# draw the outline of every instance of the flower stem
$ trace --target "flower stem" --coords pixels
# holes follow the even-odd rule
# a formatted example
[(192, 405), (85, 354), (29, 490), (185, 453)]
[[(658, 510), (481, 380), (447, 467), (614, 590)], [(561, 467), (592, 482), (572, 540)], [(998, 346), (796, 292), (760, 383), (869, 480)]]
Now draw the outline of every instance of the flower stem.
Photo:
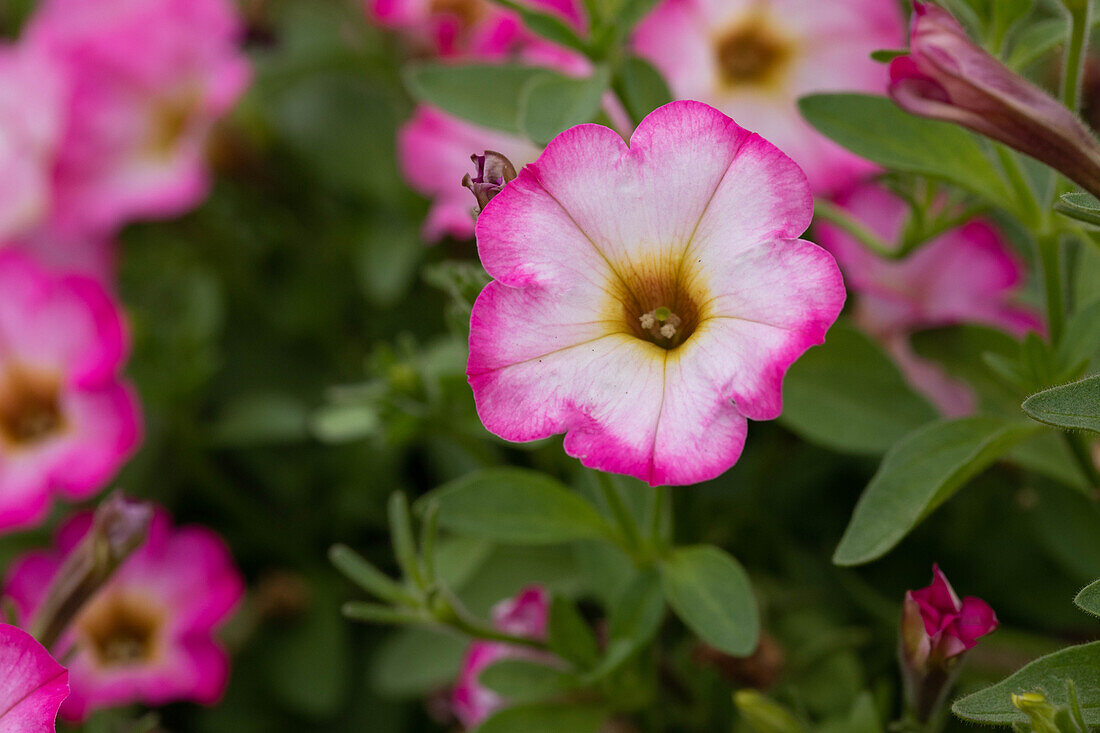
[(1062, 433), (1078, 464), (1089, 483), (1090, 493), (1100, 491), (1100, 471), (1093, 460), (1088, 442), (1082, 434), (1068, 431)]
[(602, 471), (594, 471), (599, 488), (631, 553), (636, 554), (645, 546), (634, 518), (624, 503), (610, 476)]
[(1061, 338), (1064, 327), (1065, 308), (1062, 283), (1060, 238), (1057, 233), (1039, 237), (1037, 241), (1039, 258), (1044, 280), (1044, 290), (1046, 295), (1047, 317), (1051, 344), (1057, 345)]
[(1066, 3), (1070, 16), (1070, 31), (1066, 54), (1062, 88), (1062, 98), (1064, 105), (1076, 114), (1079, 108), (1083, 66), (1085, 60), (1090, 22), (1091, 2), (1084, 0), (1075, 0)]
[(897, 250), (876, 235), (838, 206), (828, 201), (820, 199), (815, 199), (815, 214), (825, 220), (841, 228), (873, 253), (885, 258), (894, 259), (898, 257)]

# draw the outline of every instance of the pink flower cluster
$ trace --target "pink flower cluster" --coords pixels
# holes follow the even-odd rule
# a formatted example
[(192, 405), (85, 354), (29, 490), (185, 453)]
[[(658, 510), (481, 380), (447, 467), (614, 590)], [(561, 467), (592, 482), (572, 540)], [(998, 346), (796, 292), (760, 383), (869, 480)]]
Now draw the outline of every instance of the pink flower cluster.
[[(229, 659), (214, 635), (240, 601), (245, 585), (224, 543), (212, 532), (202, 527), (174, 527), (166, 512), (159, 510), (153, 516), (147, 540), (84, 605), (51, 651), (66, 662), (71, 693), (61, 707), (61, 715), (68, 721), (83, 721), (92, 710), (138, 702), (154, 706), (185, 699), (211, 705), (222, 695), (228, 679)], [(93, 515), (86, 511), (68, 520), (59, 529), (54, 549), (30, 553), (16, 560), (9, 569), (3, 593), (14, 601), (21, 625), (32, 627), (47, 590), (66, 559), (89, 531)]]

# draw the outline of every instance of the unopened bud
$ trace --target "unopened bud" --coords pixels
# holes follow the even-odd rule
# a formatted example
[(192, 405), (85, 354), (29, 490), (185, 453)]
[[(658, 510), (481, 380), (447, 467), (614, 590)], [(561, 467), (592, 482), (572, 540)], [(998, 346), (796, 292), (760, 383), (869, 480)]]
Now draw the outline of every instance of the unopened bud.
[(472, 154), (471, 159), (477, 168), (476, 177), (466, 174), (462, 180), (462, 186), (469, 188), (477, 200), (479, 213), (491, 199), (501, 191), (506, 184), (516, 178), (517, 173), (512, 163), (503, 154), (486, 149), (482, 155)]
[(1011, 697), (1013, 705), (1028, 717), (1034, 733), (1058, 733), (1062, 730), (1055, 719), (1059, 711), (1047, 701), (1044, 695), (1038, 692), (1029, 692), (1020, 694), (1013, 693)]
[(81, 609), (109, 579), (114, 572), (146, 539), (154, 512), (151, 503), (128, 499), (120, 493), (115, 493), (102, 502), (93, 515), (91, 526), (77, 547), (68, 555), (55, 576), (35, 617), (32, 633), (44, 647), (50, 648)]

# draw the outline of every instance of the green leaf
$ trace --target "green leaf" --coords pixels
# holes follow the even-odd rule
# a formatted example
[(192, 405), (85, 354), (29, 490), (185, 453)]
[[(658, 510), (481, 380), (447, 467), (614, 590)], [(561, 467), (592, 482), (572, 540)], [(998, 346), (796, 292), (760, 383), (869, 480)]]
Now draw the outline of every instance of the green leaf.
[(676, 548), (660, 562), (659, 568), (662, 586), (666, 599), (678, 617), (705, 642), (723, 652), (736, 656), (747, 656), (756, 649), (759, 635), (758, 611), (747, 574), (736, 560), (720, 549), (709, 545)]
[(1088, 363), (1100, 350), (1100, 297), (1076, 310), (1067, 323), (1057, 351), (1057, 364), (1063, 375), (1068, 376)]
[(1093, 615), (1100, 616), (1100, 579), (1083, 588), (1076, 596), (1073, 602), (1080, 608)]
[(578, 680), (573, 676), (561, 670), (526, 659), (510, 658), (496, 662), (482, 671), (478, 678), (481, 684), (508, 699), (517, 702), (531, 702), (553, 696), (577, 686)]
[(1085, 722), (1090, 725), (1100, 725), (1100, 641), (1064, 649), (1035, 660), (1001, 682), (957, 701), (952, 708), (955, 715), (970, 721), (989, 724), (1027, 723), (1027, 717), (1013, 706), (1011, 699), (1013, 693), (1029, 692), (1041, 689), (1050, 703), (1056, 707), (1068, 705), (1067, 680), (1073, 680)]
[(528, 5), (514, 0), (491, 0), (494, 2), (514, 12), (519, 15), (527, 29), (559, 45), (587, 54), (587, 45), (577, 34), (573, 27), (559, 16), (535, 10)]
[(1019, 71), (1032, 64), (1061, 43), (1065, 41), (1067, 34), (1066, 20), (1060, 16), (1049, 19), (1031, 22), (1017, 34), (1010, 53), (1006, 63), (1010, 68)]
[(522, 132), (519, 123), (520, 97), (525, 87), (534, 80), (546, 76), (554, 78), (561, 76), (544, 68), (511, 65), (414, 63), (405, 68), (404, 80), (411, 95), (419, 101), (427, 103), (475, 124), (518, 134)]
[(1095, 375), (1076, 382), (1048, 389), (1031, 396), (1023, 402), (1022, 409), (1034, 420), (1067, 429), (1078, 428), (1100, 432), (1100, 375)]
[(665, 80), (658, 70), (649, 62), (636, 56), (628, 56), (618, 69), (619, 88), (621, 99), (632, 120), (638, 122), (655, 109), (671, 101), (672, 94)]
[(654, 9), (661, 0), (622, 0), (611, 25), (614, 30), (614, 39), (619, 40), (627, 37), (637, 24)]
[(919, 429), (894, 446), (888, 453), (857, 504), (850, 522), (832, 559), (838, 565), (856, 565), (876, 559), (890, 550), (919, 523), (967, 482), (990, 465), (1014, 445), (1039, 430), (1036, 426), (989, 416), (976, 416), (952, 420), (941, 420)]
[(872, 339), (847, 324), (837, 323), (829, 332), (825, 343), (811, 349), (791, 367), (784, 381), (784, 409), (780, 419), (783, 424), (808, 440), (839, 451), (861, 453), (881, 453), (916, 428), (937, 418), (937, 413), (927, 401), (912, 390), (894, 363)]
[(660, 577), (651, 570), (640, 574), (622, 593), (616, 601), (610, 615), (608, 630), (609, 637), (612, 641), (621, 639), (629, 641), (634, 649), (638, 649), (648, 644), (656, 635), (664, 618), (665, 602), (661, 586)]
[(452, 682), (457, 674), (469, 641), (454, 634), (441, 633), (419, 628), (410, 628), (388, 633), (367, 661), (371, 688), (388, 697), (409, 698), (425, 695), (432, 689), (442, 687)]
[(603, 95), (611, 81), (608, 68), (600, 66), (587, 78), (580, 79), (559, 74), (537, 76), (524, 87), (519, 103), (520, 129), (534, 142), (544, 145), (563, 130), (590, 121), (599, 113)]
[(572, 601), (562, 596), (553, 596), (548, 621), (548, 641), (551, 650), (560, 657), (582, 668), (587, 668), (594, 665), (599, 655), (598, 644), (590, 626), (581, 615)]
[(851, 93), (810, 95), (799, 100), (800, 110), (807, 121), (822, 133), (853, 152), (891, 169), (939, 178), (966, 188), (999, 205), (1011, 198), (997, 170), (986, 155), (977, 137), (957, 126), (944, 122), (916, 117), (902, 110), (886, 97)]
[(1062, 195), (1058, 201), (1054, 203), (1054, 209), (1065, 216), (1088, 224), (1100, 226), (1100, 201), (1090, 194), (1085, 192), (1070, 192)]
[(598, 733), (609, 716), (608, 711), (602, 707), (590, 705), (571, 705), (548, 703), (540, 703), (508, 707), (496, 713), (476, 729), (476, 733), (571, 733)]
[(909, 49), (878, 49), (870, 53), (872, 60), (881, 63), (888, 63), (901, 56), (905, 56), (909, 54)]
[(419, 500), (417, 506), (420, 512), (429, 500), (439, 502), (439, 525), (458, 533), (472, 535), (495, 541), (518, 544), (549, 544), (584, 539), (611, 537), (615, 535), (592, 504), (557, 481), (539, 472), (515, 468), (493, 468), (475, 472), (442, 486)]

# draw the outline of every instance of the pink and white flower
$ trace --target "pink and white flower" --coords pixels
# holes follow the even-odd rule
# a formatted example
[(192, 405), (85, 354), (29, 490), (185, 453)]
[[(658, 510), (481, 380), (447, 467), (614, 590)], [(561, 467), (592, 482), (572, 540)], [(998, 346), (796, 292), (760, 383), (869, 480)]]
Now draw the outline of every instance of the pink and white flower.
[(474, 233), (473, 201), (469, 192), (460, 185), (463, 175), (471, 170), (470, 154), (487, 150), (495, 150), (511, 160), (517, 168), (538, 158), (539, 149), (523, 138), (469, 124), (430, 107), (420, 106), (412, 118), (399, 130), (397, 142), (398, 161), (402, 173), (412, 189), (432, 200), (431, 208), (422, 228), (422, 234), (426, 241), (435, 242), (447, 236), (468, 240)]
[(70, 499), (88, 498), (106, 485), (139, 443), (142, 431), (136, 394), (118, 375), (128, 351), (128, 338), (119, 309), (99, 284), (84, 276), (49, 274), (24, 255), (10, 250), (0, 251), (0, 363), (0, 530), (36, 523), (43, 520), (54, 492)]
[[(817, 228), (820, 243), (834, 254), (844, 271), (850, 288), (860, 295), (854, 315), (859, 323), (887, 347), (915, 387), (921, 390), (945, 415), (958, 416), (972, 412), (976, 402), (972, 391), (966, 384), (950, 378), (937, 364), (919, 358), (908, 341), (912, 331), (966, 323), (984, 324), (1018, 336), (1042, 329), (1042, 322), (1032, 310), (1014, 304), (1014, 298), (1027, 273), (999, 232), (987, 221), (975, 219), (942, 234), (901, 260), (889, 260), (876, 255), (839, 228), (823, 222)], [(877, 185), (867, 184), (852, 188), (836, 201), (885, 243), (899, 242), (909, 209), (902, 200)]]
[(0, 623), (0, 733), (54, 733), (57, 710), (69, 693), (68, 672), (31, 636), (17, 627)]
[(68, 121), (54, 171), (54, 215), (57, 226), (75, 231), (109, 231), (131, 218), (173, 216), (193, 206), (204, 196), (209, 184), (204, 147), (215, 120), (229, 109), (245, 89), (251, 70), (237, 43), (243, 28), (228, 0), (47, 0), (31, 20), (25, 41), (63, 67), (69, 82)]
[[(148, 539), (80, 611), (54, 650), (68, 660), (72, 693), (61, 709), (63, 719), (82, 721), (92, 710), (138, 702), (156, 706), (181, 699), (211, 705), (219, 699), (228, 681), (229, 659), (215, 637), (216, 630), (226, 621), (243, 596), (244, 583), (224, 542), (213, 531), (197, 526), (174, 527), (167, 513), (159, 509), (152, 518)], [(29, 553), (16, 561), (9, 572), (4, 592), (14, 600), (23, 625), (32, 622), (47, 588), (68, 554), (76, 548), (92, 524), (92, 513), (87, 511), (66, 522), (59, 531), (55, 550)]]
[(798, 163), (806, 173), (815, 193), (836, 192), (873, 169), (868, 163), (825, 138), (801, 119), (795, 100), (814, 92), (855, 91), (883, 93), (888, 83), (887, 68), (869, 58), (875, 49), (899, 47), (904, 37), (904, 26), (898, 4), (889, 0), (665, 0), (635, 31), (635, 49), (663, 72), (677, 98), (699, 100), (712, 105), (769, 139)]
[(598, 125), (580, 125), (562, 133), (484, 208), (476, 225), (481, 262), (494, 279), (479, 296), (472, 311), (468, 376), (481, 420), (490, 431), (511, 441), (529, 441), (565, 431), (564, 449), (590, 467), (631, 475), (654, 484), (688, 484), (715, 477), (737, 462), (747, 434), (747, 419), (774, 419), (781, 411), (781, 382), (788, 367), (809, 347), (820, 342), (842, 308), (846, 292), (833, 256), (798, 237), (812, 218), (812, 198), (803, 171), (773, 145), (704, 103), (676, 101), (653, 112), (638, 127), (627, 146), (617, 132)]
[[(527, 648), (500, 642), (478, 641), (471, 644), (464, 659), (458, 680), (452, 692), (452, 710), (465, 728), (472, 730), (507, 703), (499, 695), (481, 685), (479, 677), (484, 670), (496, 662), (509, 658), (537, 658), (546, 656)], [(498, 630), (514, 635), (540, 640), (545, 640), (549, 609), (549, 594), (540, 586), (531, 586), (521, 590), (516, 596), (496, 605), (492, 612), (494, 625)]]
[(54, 156), (61, 137), (66, 119), (64, 96), (66, 81), (62, 72), (48, 57), (25, 45), (0, 45), (0, 169), (5, 173), (0, 179), (0, 242), (26, 233), (44, 221), (51, 209), (51, 192)]

